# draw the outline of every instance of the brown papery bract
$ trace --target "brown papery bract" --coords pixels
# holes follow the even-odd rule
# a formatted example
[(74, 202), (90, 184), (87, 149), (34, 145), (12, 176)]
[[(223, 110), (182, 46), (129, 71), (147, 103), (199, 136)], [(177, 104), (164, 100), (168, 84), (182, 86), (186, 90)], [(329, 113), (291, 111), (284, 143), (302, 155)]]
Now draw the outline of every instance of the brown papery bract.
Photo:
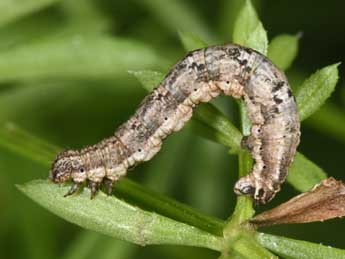
[(279, 224), (301, 223), (305, 223), (318, 221), (322, 221), (338, 217), (342, 217), (345, 216), (345, 184), (331, 177), (324, 180), (315, 186), (310, 191), (301, 194), (278, 206), (268, 211), (262, 213), (249, 220), (251, 224), (258, 227)]

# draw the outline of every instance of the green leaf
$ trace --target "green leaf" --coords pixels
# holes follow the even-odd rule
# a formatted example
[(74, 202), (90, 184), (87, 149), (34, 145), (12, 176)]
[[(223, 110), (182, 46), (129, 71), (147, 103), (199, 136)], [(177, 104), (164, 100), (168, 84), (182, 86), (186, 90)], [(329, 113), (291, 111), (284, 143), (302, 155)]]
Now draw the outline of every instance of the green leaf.
[(241, 10), (235, 22), (233, 37), (233, 41), (238, 44), (252, 48), (260, 52), (265, 55), (267, 53), (267, 49), (268, 43), (267, 34), (262, 24), (259, 19), (257, 14), (250, 0), (247, 0)]
[[(246, 0), (232, 0), (230, 1), (226, 0), (222, 0), (224, 1), (220, 1), (220, 7), (218, 12), (219, 12), (217, 16), (219, 17), (219, 24), (221, 35), (225, 37), (225, 39), (229, 39), (229, 35), (233, 35), (234, 27), (234, 23), (238, 15)], [(260, 11), (262, 4), (262, 0), (252, 0), (251, 2), (257, 11)]]
[(343, 143), (345, 143), (345, 120), (344, 111), (335, 105), (331, 103), (326, 103), (316, 112), (305, 121), (306, 124), (323, 133), (332, 138), (336, 138)]
[(334, 89), (338, 80), (338, 67), (340, 63), (337, 63), (332, 65), (325, 67), (321, 69), (316, 72), (303, 82), (303, 83), (297, 90), (296, 94), (296, 98), (300, 115), (301, 120), (304, 120), (320, 108), (327, 98), (330, 96)]
[(235, 21), (233, 36), (233, 41), (239, 44), (244, 45), (247, 40), (252, 33), (257, 27), (260, 22), (257, 14), (251, 2), (252, 1), (246, 0), (237, 17)]
[(196, 49), (203, 48), (207, 47), (208, 44), (203, 41), (202, 39), (195, 35), (191, 33), (188, 33), (180, 31), (179, 34), (180, 39), (186, 51), (191, 51)]
[(260, 22), (244, 43), (243, 45), (258, 51), (263, 54), (266, 55), (267, 52), (268, 44), (267, 34), (261, 22)]
[(298, 35), (293, 35), (283, 34), (277, 36), (273, 38), (269, 45), (268, 50), (268, 57), (276, 66), (282, 70), (287, 70), (291, 65), (295, 58), (296, 58), (298, 50), (298, 43), (300, 36)]
[(328, 258), (337, 259), (345, 259), (345, 250), (335, 248), (331, 247), (304, 241), (296, 240), (288, 238), (261, 233), (258, 233), (256, 236), (257, 241), (263, 246), (267, 248), (282, 257), (289, 259), (324, 259)]
[[(238, 196), (236, 206), (234, 211), (231, 217), (229, 222), (225, 228), (224, 231), (225, 235), (228, 231), (230, 234), (234, 226), (239, 225), (245, 222), (252, 217), (255, 213), (255, 211), (253, 207), (253, 200), (251, 197), (247, 196)], [(239, 154), (239, 159), (238, 157), (239, 165), (239, 177), (241, 177), (246, 175), (250, 173), (253, 165), (251, 155), (247, 152), (242, 150)]]
[(319, 167), (303, 155), (301, 153), (297, 152), (293, 163), (289, 169), (289, 173), (287, 179), (287, 180), (293, 187), (302, 192), (305, 192), (311, 189), (315, 185), (319, 183), (319, 182), (327, 177), (327, 174)]
[(29, 14), (44, 8), (55, 3), (61, 1), (59, 0), (31, 0), (21, 1), (5, 0), (1, 0), (0, 3), (0, 27), (4, 25), (22, 17)]
[(158, 57), (154, 51), (149, 47), (139, 42), (132, 40), (120, 39), (101, 36), (90, 36), (86, 37), (76, 36), (28, 44), (24, 46), (11, 49), (5, 52), (0, 53), (0, 82), (11, 81), (17, 81), (34, 79), (57, 78), (115, 78), (121, 75), (125, 75), (128, 69), (140, 69), (154, 67), (158, 64), (162, 65), (166, 62)]
[(68, 191), (69, 186), (60, 186), (44, 180), (36, 180), (23, 185), (17, 186), (20, 190), (32, 199), (47, 209), (61, 217), (84, 228), (96, 231), (113, 237), (118, 238), (141, 245), (156, 244), (168, 244), (196, 246), (219, 250), (221, 245), (220, 238), (201, 230), (183, 223), (168, 218), (152, 212), (145, 211), (137, 207), (131, 205), (117, 198), (108, 196), (100, 192), (95, 199), (91, 200), (89, 190), (84, 189), (82, 193), (73, 197), (66, 198), (62, 196)]

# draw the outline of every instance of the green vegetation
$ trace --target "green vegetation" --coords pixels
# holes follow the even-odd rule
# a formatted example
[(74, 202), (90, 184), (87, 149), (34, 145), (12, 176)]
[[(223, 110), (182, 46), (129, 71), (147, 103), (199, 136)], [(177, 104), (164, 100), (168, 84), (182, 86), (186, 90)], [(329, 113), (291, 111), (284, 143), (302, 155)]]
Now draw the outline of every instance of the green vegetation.
[[(161, 43), (137, 31), (137, 37), (114, 37), (110, 32), (114, 25), (112, 19), (92, 1), (55, 1), (51, 0), (29, 1), (24, 5), (6, 0), (0, 6), (0, 37), (5, 39), (0, 45), (0, 146), (2, 154), (0, 158), (0, 208), (6, 212), (0, 218), (4, 222), (15, 222), (0, 225), (0, 240), (5, 240), (11, 231), (18, 237), (5, 241), (13, 248), (15, 240), (26, 247), (23, 251), (4, 250), (4, 257), (47, 258), (189, 258), (279, 258), (345, 258), (345, 250), (282, 236), (289, 235), (289, 229), (273, 230), (274, 234), (266, 234), (266, 229), (255, 230), (246, 223), (256, 212), (250, 197), (234, 197), (232, 186), (237, 178), (250, 172), (252, 161), (250, 155), (239, 146), (242, 136), (248, 134), (250, 126), (243, 103), (227, 99), (201, 105), (196, 109), (191, 123), (180, 133), (170, 138), (157, 158), (139, 167), (133, 172), (117, 183), (112, 197), (100, 192), (92, 201), (87, 187), (78, 195), (67, 198), (62, 197), (69, 187), (68, 183), (59, 186), (46, 180), (50, 164), (61, 148), (52, 144), (80, 146), (94, 142), (111, 133), (114, 127), (113, 117), (117, 124), (126, 119), (143, 96), (160, 82), (172, 62), (183, 55), (182, 51), (155, 51)], [(314, 128), (345, 142), (344, 111), (332, 103), (324, 104), (334, 90), (339, 78), (337, 62), (318, 70), (299, 84), (292, 78), (301, 119)], [(264, 26), (250, 0), (232, 5), (239, 6), (237, 18), (227, 27), (232, 28), (232, 42), (253, 48), (268, 56), (283, 71), (291, 67), (298, 53), (300, 36), (285, 34), (277, 35), (269, 42)], [(161, 22), (166, 29), (174, 32), (185, 52), (221, 42), (189, 4), (182, 1), (169, 1), (163, 4), (157, 0), (132, 1)], [(299, 151), (289, 172), (287, 183), (294, 188), (283, 198), (308, 190), (328, 175), (322, 168)], [(143, 245), (182, 245), (194, 248), (167, 246), (155, 246), (149, 249), (133, 246), (127, 242)], [(161, 30), (149, 22), (138, 25), (143, 31)], [(292, 227), (302, 234), (305, 223)], [(334, 235), (324, 222), (325, 235)], [(315, 242), (312, 233), (297, 238), (303, 240), (307, 236)], [(19, 194), (18, 189), (30, 198), (33, 202)], [(185, 150), (191, 153), (187, 158), (180, 150)], [(38, 24), (44, 35), (34, 30)], [(6, 208), (12, 204), (20, 204), (11, 210)], [(281, 202), (280, 193), (273, 203)], [(147, 177), (143, 180), (138, 178), (131, 181), (130, 177)], [(48, 213), (34, 203), (38, 204), (53, 213)], [(230, 201), (222, 198), (233, 194)], [(76, 229), (73, 224), (81, 226), (84, 230)], [(199, 248), (206, 248), (217, 252), (213, 253)], [(129, 11), (121, 3), (124, 12)], [(238, 169), (234, 165), (238, 157)], [(224, 24), (229, 19), (221, 19)], [(54, 214), (64, 219), (60, 221)]]

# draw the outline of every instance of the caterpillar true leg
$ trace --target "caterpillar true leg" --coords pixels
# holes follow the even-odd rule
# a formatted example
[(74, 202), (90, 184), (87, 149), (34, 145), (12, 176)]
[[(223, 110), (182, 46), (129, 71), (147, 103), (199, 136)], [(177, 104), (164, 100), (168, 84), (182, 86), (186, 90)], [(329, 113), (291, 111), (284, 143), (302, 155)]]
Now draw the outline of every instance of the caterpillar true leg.
[(83, 183), (79, 183), (73, 182), (71, 188), (69, 190), (64, 196), (65, 197), (69, 196), (77, 192), (80, 188), (82, 184)]

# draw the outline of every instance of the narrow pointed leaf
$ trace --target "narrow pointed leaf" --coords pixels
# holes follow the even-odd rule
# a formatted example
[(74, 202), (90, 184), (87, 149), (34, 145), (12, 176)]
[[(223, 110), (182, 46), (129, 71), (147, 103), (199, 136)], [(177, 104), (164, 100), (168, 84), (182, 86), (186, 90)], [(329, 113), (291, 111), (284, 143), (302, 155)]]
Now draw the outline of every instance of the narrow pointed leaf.
[(345, 259), (345, 250), (335, 248), (305, 241), (297, 240), (278, 236), (262, 233), (258, 233), (256, 236), (257, 241), (263, 246), (267, 248), (273, 252), (284, 258), (291, 259), (323, 259), (327, 258), (338, 259)]
[(252, 48), (260, 52), (265, 55), (267, 52), (268, 43), (267, 34), (262, 24), (259, 19), (257, 14), (250, 0), (246, 0), (235, 22), (233, 36), (233, 41), (238, 44)]
[(281, 70), (287, 70), (291, 65), (295, 58), (296, 58), (298, 50), (298, 43), (300, 36), (298, 35), (293, 35), (283, 34), (277, 36), (273, 38), (269, 45), (268, 50), (268, 58), (273, 61), (274, 64), (278, 66)]
[(266, 55), (268, 46), (268, 43), (267, 34), (261, 22), (259, 22), (255, 29), (252, 32), (246, 40), (243, 45), (258, 51), (263, 54)]
[(85, 189), (82, 193), (73, 197), (64, 198), (63, 196), (69, 188), (69, 186), (59, 186), (44, 180), (36, 180), (23, 185), (17, 186), (21, 191), (42, 206), (61, 217), (84, 228), (96, 231), (113, 237), (118, 238), (141, 245), (156, 244), (175, 244), (205, 247), (216, 250), (220, 250), (220, 238), (188, 225), (168, 218), (152, 212), (145, 211), (114, 197), (99, 193), (95, 199), (91, 200), (89, 191)]
[(244, 45), (252, 33), (257, 27), (260, 22), (257, 14), (250, 0), (246, 0), (239, 13), (235, 21), (234, 28), (233, 36), (233, 40), (234, 42), (239, 44)]
[(338, 69), (339, 63), (338, 63), (320, 69), (303, 82), (303, 84), (297, 89), (296, 98), (301, 119), (302, 121), (308, 117), (321, 107), (326, 100), (330, 96), (334, 89), (338, 80)]

